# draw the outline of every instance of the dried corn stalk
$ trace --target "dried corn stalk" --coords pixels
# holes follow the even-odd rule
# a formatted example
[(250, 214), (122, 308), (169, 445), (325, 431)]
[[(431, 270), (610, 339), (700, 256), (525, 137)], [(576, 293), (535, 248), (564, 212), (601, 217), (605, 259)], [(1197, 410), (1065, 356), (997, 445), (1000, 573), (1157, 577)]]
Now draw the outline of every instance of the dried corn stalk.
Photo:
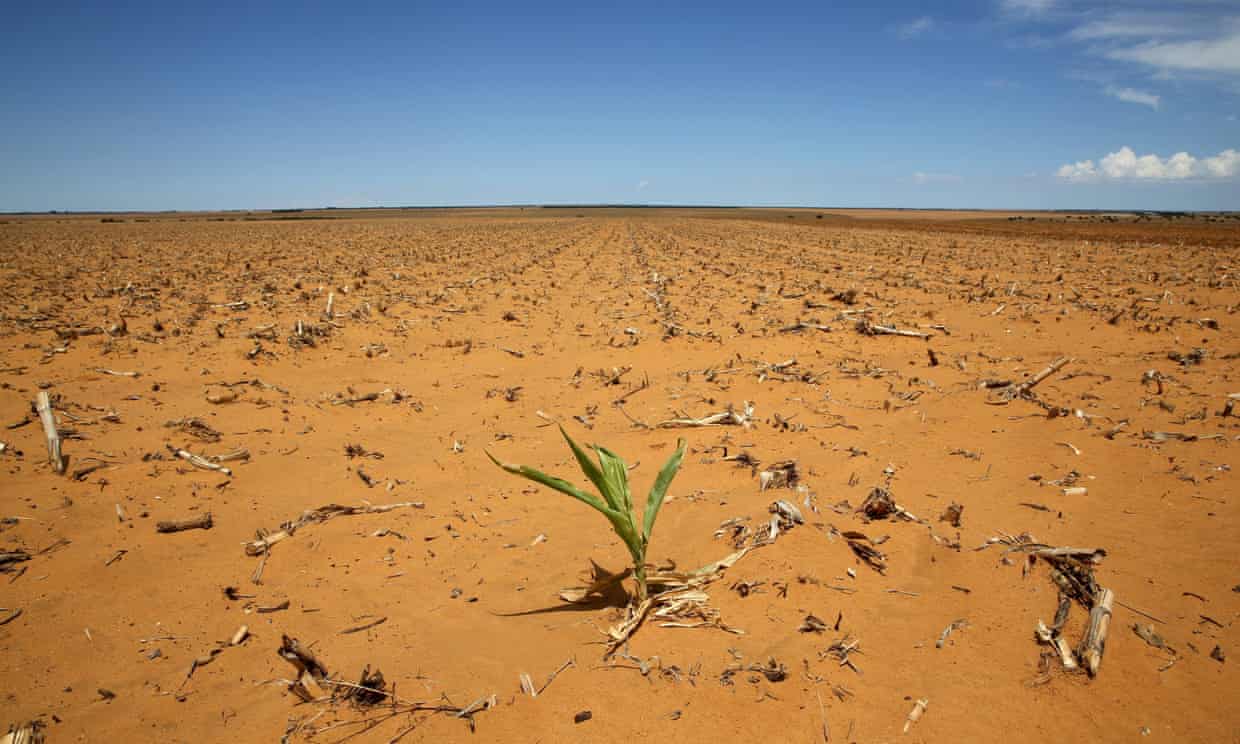
[(272, 545), (293, 536), (298, 529), (309, 524), (325, 522), (337, 516), (388, 512), (397, 509), (411, 507), (421, 508), (422, 502), (402, 502), (378, 506), (367, 504), (359, 506), (347, 506), (336, 504), (330, 504), (311, 510), (304, 511), (299, 518), (283, 523), (276, 532), (260, 530), (255, 540), (245, 544), (245, 550), (248, 555), (257, 556), (267, 553)]

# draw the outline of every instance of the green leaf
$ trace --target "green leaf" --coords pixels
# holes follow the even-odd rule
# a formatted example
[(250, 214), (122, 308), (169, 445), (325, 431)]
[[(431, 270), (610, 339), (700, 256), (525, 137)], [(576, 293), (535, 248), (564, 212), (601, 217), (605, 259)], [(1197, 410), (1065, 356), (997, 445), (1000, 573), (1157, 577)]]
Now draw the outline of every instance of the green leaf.
[(582, 471), (595, 486), (612, 509), (618, 509), (620, 505), (613, 501), (605, 484), (604, 474), (600, 468), (589, 456), (568, 434), (561, 425), (560, 430), (570, 447)]
[(623, 459), (608, 449), (595, 445), (594, 449), (598, 454), (603, 469), (605, 485), (612, 491), (611, 496), (615, 501), (615, 508), (619, 511), (632, 514), (632, 503), (628, 480), (628, 471)]
[(686, 442), (681, 438), (678, 442), (678, 449), (669, 459), (659, 473), (650, 491), (643, 518), (643, 543), (648, 543), (658, 513), (670, 485), (681, 465), (686, 449)]
[(525, 466), (503, 463), (497, 459), (488, 451), (487, 456), (498, 466), (507, 471), (561, 492), (583, 502), (605, 514), (610, 519), (614, 510), (609, 509), (599, 498), (577, 488), (565, 480), (545, 474), (535, 469)]
[(604, 510), (603, 513), (611, 523), (614, 531), (626, 546), (636, 563), (644, 560), (644, 546), (632, 523), (630, 515), (611, 510)]

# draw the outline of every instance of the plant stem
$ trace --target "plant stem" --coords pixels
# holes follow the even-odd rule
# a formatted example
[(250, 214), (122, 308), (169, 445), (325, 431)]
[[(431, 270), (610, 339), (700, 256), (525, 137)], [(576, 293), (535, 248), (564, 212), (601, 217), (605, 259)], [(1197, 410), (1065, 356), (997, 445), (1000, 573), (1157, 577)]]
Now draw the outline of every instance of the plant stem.
[(639, 605), (647, 599), (647, 585), (645, 565), (643, 561), (635, 561), (634, 572), (637, 588), (637, 604)]

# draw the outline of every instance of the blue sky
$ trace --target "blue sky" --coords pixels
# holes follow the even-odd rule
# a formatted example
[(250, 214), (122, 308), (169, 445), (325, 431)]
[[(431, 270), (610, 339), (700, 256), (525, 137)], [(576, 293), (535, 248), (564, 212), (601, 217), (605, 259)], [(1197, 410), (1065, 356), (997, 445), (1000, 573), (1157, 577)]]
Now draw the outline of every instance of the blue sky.
[(1240, 209), (1240, 1), (986, 0), (935, 3), (623, 3), (610, 7), (577, 1), (569, 3), (309, 3), (9, 4), (0, 36), (0, 210), (181, 209), (595, 202), (928, 207)]

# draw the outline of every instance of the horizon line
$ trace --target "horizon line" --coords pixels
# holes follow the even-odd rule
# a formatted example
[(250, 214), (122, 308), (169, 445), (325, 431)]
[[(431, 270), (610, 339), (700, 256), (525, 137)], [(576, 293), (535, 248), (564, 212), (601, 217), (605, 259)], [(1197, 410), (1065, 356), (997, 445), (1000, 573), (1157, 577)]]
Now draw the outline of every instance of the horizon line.
[(506, 203), (484, 204), (347, 206), (333, 205), (298, 207), (264, 207), (189, 209), (89, 209), (82, 210), (64, 209), (0, 211), (0, 216), (24, 216), (69, 215), (74, 216), (144, 214), (183, 214), (192, 215), (226, 213), (270, 213), (275, 214), (326, 211), (467, 210), (472, 209), (697, 209), (812, 210), (835, 211), (850, 210), (873, 211), (980, 212), (1075, 213), (1086, 214), (1117, 213), (1142, 214), (1235, 214), (1239, 210), (1197, 210), (1118, 208), (1075, 208), (961, 207), (835, 206), (799, 205), (703, 204), (601, 202), (597, 203)]

